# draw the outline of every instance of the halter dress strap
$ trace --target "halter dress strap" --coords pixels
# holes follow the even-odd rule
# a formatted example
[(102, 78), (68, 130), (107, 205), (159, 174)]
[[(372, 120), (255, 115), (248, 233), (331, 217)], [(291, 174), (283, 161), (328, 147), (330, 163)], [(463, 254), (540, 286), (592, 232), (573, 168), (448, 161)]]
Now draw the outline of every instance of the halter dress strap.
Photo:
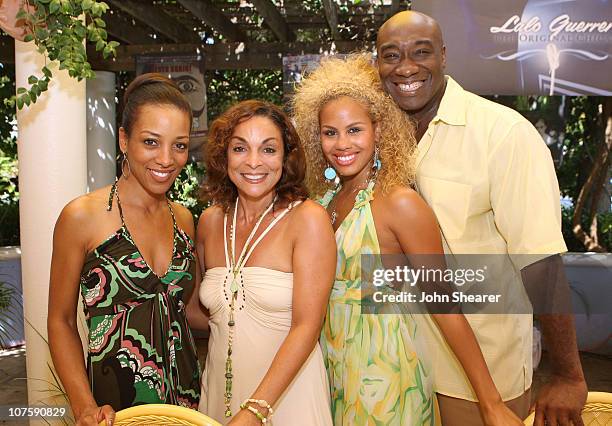
[[(282, 218), (286, 216), (286, 215), (294, 206), (294, 203), (292, 203), (279, 214), (265, 229), (252, 245), (243, 260), (242, 265), (246, 264), (252, 253), (256, 247), (259, 243), (267, 234)], [(295, 205), (299, 205), (300, 201)]]
[(123, 229), (127, 231), (127, 226), (126, 226), (123, 213), (119, 195), (117, 187), (115, 186), (114, 194), (117, 200), (117, 205), (119, 212), (122, 225)]
[(227, 213), (224, 214), (223, 228), (224, 244), (225, 264), (226, 268), (230, 268), (230, 262), (228, 253), (227, 232)]
[(112, 209), (113, 201), (114, 196), (116, 192), (118, 179), (116, 177), (115, 180), (113, 184), (109, 193), (108, 203), (107, 207), (107, 211), (109, 211), (109, 213)]
[[(237, 206), (238, 200), (237, 198), (234, 208), (233, 220), (231, 230), (231, 247), (233, 259), (230, 259), (230, 256), (228, 252), (227, 229), (227, 224), (228, 214), (224, 214), (224, 243), (226, 267), (230, 268), (234, 267), (235, 270), (241, 269), (243, 265), (245, 265), (255, 248), (259, 243), (276, 224), (293, 208), (301, 203), (302, 201), (293, 202), (276, 217), (264, 230), (261, 234), (249, 248), (249, 245), (266, 215), (273, 207), (274, 202), (266, 209), (254, 226), (245, 243), (238, 259), (235, 258), (235, 235), (237, 215)], [(249, 251), (245, 254), (246, 249)]]
[[(129, 231), (124, 218), (122, 207), (117, 186), (117, 182), (116, 180), (111, 189), (111, 193), (109, 199), (109, 212), (112, 208), (112, 202), (113, 196), (117, 199), (117, 204), (123, 229), (131, 238), (131, 234)], [(178, 234), (177, 224), (175, 216), (170, 202), (166, 197), (166, 202), (172, 219), (173, 225), (173, 247), (176, 243), (175, 241)]]

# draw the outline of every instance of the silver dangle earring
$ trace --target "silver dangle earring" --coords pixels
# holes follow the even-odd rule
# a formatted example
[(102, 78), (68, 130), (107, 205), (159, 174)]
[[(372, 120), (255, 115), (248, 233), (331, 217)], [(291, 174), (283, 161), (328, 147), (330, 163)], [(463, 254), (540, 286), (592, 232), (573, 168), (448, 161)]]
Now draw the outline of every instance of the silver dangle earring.
[[(131, 174), (131, 170), (127, 153), (127, 151), (126, 151), (124, 152), (123, 153), (123, 158), (121, 162), (121, 169), (122, 175), (126, 180)], [(125, 173), (125, 167), (127, 164), (127, 173)]]

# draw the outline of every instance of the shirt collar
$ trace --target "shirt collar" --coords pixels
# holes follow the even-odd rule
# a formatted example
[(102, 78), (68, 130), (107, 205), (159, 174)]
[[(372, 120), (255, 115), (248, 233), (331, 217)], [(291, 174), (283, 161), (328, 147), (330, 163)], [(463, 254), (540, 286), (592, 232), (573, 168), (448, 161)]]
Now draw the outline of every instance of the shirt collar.
[(440, 121), (450, 125), (455, 125), (462, 126), (466, 125), (466, 115), (467, 109), (464, 94), (464, 89), (453, 79), (449, 76), (445, 76), (446, 82), (445, 92), (441, 101), (436, 115), (432, 121), (433, 123)]

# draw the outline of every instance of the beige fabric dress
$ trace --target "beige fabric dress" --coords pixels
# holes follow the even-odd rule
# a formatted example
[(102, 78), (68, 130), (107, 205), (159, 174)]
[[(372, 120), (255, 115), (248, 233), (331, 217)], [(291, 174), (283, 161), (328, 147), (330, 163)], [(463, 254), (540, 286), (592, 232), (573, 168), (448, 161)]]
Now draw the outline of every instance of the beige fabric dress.
[[(234, 415), (240, 410), (239, 405), (253, 393), (268, 370), (277, 352), (291, 328), (292, 308), (293, 274), (255, 266), (241, 268), (242, 284), (239, 289), (234, 315), (235, 321), (232, 356), (233, 376), (231, 410)], [(228, 346), (229, 318), (230, 310), (228, 297), (231, 272), (226, 240), (226, 267), (217, 267), (207, 270), (200, 288), (200, 300), (210, 313), (210, 332), (208, 354), (202, 379), (202, 390), (199, 410), (225, 425), (230, 419), (224, 417), (225, 367)], [(323, 426), (332, 425), (328, 382), (320, 347), (318, 343), (294, 379), (274, 406), (273, 425), (282, 426)], [(263, 237), (277, 221), (275, 221), (262, 233)], [(261, 236), (251, 249), (260, 241)]]

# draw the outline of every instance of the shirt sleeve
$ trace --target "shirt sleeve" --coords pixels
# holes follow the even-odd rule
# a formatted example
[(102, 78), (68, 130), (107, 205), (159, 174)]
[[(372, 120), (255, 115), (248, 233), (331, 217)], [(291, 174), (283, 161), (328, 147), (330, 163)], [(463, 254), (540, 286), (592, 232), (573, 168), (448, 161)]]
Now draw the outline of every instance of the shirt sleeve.
[(490, 199), (497, 228), (507, 244), (508, 251), (515, 266), (519, 269), (551, 255), (567, 251), (561, 230), (560, 192), (550, 152), (536, 130), (528, 121), (524, 119), (512, 125), (506, 136), (492, 145), (489, 157)]

